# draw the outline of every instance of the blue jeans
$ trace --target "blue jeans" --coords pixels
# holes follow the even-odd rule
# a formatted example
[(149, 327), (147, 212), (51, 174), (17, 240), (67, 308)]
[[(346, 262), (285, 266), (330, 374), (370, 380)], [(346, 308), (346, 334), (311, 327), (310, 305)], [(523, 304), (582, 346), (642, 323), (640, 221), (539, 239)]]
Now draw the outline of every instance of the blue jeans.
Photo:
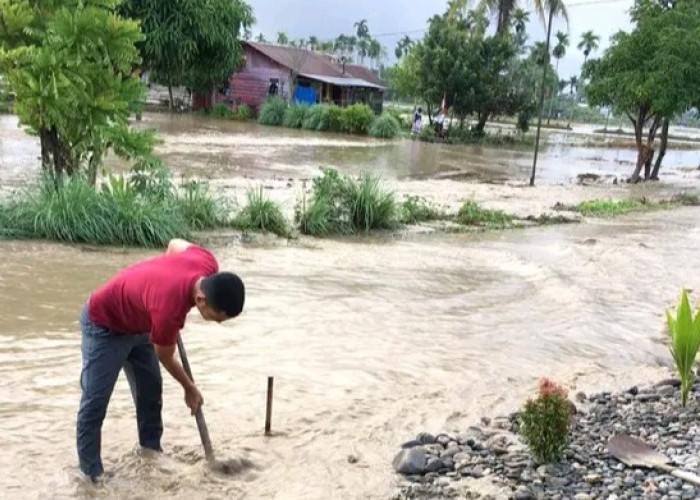
[(81, 472), (95, 479), (104, 472), (101, 457), (101, 430), (111, 395), (121, 369), (123, 368), (130, 386), (136, 412), (140, 446), (161, 452), (160, 443), (163, 431), (161, 412), (162, 408), (162, 380), (159, 363), (148, 334), (120, 335), (93, 323), (89, 316), (86, 305), (82, 310), (80, 320), (82, 335), (82, 369), (80, 379), (82, 394), (77, 420), (77, 448)]

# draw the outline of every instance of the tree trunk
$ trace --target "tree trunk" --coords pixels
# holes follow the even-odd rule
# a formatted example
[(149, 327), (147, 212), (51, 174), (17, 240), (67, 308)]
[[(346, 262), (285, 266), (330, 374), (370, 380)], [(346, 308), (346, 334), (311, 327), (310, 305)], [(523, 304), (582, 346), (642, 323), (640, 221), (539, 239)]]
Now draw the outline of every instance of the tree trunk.
[(484, 135), (484, 131), (486, 123), (490, 114), (489, 112), (479, 113), (477, 123), (475, 129), (476, 134), (480, 136)]
[(664, 121), (662, 130), (660, 150), (653, 170), (650, 179), (653, 180), (659, 180), (658, 174), (662, 164), (667, 149), (668, 143), (668, 138), (670, 121), (669, 118), (665, 118)]
[(51, 161), (51, 150), (52, 148), (50, 142), (49, 130), (45, 128), (41, 128), (39, 131), (40, 143), (41, 150), (42, 170), (45, 172), (51, 172), (52, 168)]
[[(551, 124), (550, 123), (552, 112), (554, 98), (550, 98), (550, 104), (547, 121), (547, 125)], [(559, 60), (557, 57), (556, 70), (557, 78), (558, 80), (558, 70)], [(558, 97), (558, 93), (555, 93), (554, 97)]]
[(538, 124), (537, 128), (535, 148), (532, 171), (530, 181), (530, 186), (534, 188), (535, 184), (536, 170), (538, 156), (540, 136), (541, 132), (542, 116), (544, 101), (545, 90), (546, 72), (549, 62), (549, 51), (551, 34), (552, 22), (554, 13), (554, 9), (550, 8), (546, 44), (546, 52), (547, 56), (543, 64), (543, 70), (538, 111)]
[(647, 141), (646, 148), (646, 154), (644, 160), (644, 164), (645, 172), (644, 179), (649, 180), (651, 176), (651, 168), (655, 152), (653, 145), (656, 135), (661, 124), (662, 117), (658, 114), (654, 119), (650, 128)]
[(210, 96), (210, 109), (213, 108), (216, 103), (216, 99), (217, 93), (216, 88), (216, 84), (212, 84)]
[(631, 118), (635, 128), (635, 140), (638, 152), (638, 157), (636, 167), (634, 172), (628, 182), (635, 183), (640, 182), (640, 173), (644, 163), (644, 159), (646, 154), (644, 145), (642, 141), (642, 137), (644, 120), (646, 112), (641, 108), (636, 119)]
[(174, 108), (174, 102), (173, 95), (172, 82), (170, 78), (168, 78), (168, 83), (169, 105), (169, 111), (172, 112)]

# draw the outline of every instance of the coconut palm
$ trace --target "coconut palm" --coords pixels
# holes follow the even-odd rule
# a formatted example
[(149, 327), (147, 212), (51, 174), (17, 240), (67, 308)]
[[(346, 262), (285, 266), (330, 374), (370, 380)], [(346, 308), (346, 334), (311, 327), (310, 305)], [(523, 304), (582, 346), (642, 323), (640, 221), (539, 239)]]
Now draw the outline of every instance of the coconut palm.
[(288, 45), (289, 43), (289, 39), (287, 35), (283, 32), (279, 32), (277, 38), (277, 44), (282, 45)]
[(409, 36), (405, 35), (402, 39), (400, 39), (395, 50), (395, 54), (397, 59), (401, 59), (403, 56), (407, 55), (410, 49), (414, 44), (413, 40)]
[[(535, 6), (535, 10), (540, 13), (540, 17), (544, 20), (544, 13), (547, 13), (548, 20), (547, 25), (546, 52), (548, 60), (551, 37), (551, 31), (553, 19), (555, 15), (561, 17), (566, 20), (568, 25), (568, 12), (563, 0), (533, 0)], [(530, 180), (530, 185), (534, 187), (535, 183), (537, 159), (538, 155), (540, 134), (545, 91), (545, 85), (548, 61), (544, 61), (542, 79), (540, 91), (538, 125), (537, 129), (535, 149), (532, 172)]]
[[(552, 54), (556, 60), (556, 73), (558, 76), (558, 68), (560, 60), (565, 56), (567, 47), (569, 46), (569, 39), (568, 35), (560, 31), (556, 32), (557, 43), (553, 50)], [(550, 123), (554, 99), (550, 99), (550, 106), (547, 121), (548, 125)], [(568, 82), (565, 83), (564, 87), (561, 87), (561, 83), (566, 81), (562, 80), (561, 79), (559, 92), (561, 93), (568, 84)]]
[(357, 44), (358, 54), (361, 64), (364, 64), (364, 59), (368, 56), (369, 52), (370, 44), (370, 40), (366, 38), (360, 38)]
[(570, 92), (572, 96), (578, 94), (578, 88), (579, 80), (577, 76), (573, 75), (572, 77), (571, 75), (569, 82), (568, 81), (570, 88)]
[(513, 11), (512, 18), (512, 24), (517, 34), (525, 33), (526, 29), (526, 26), (529, 21), (529, 12), (519, 7)]
[(265, 37), (264, 37), (263, 33), (260, 33), (257, 38), (257, 41), (261, 43), (265, 43), (266, 41)]
[(596, 50), (599, 46), (600, 37), (592, 31), (588, 31), (581, 34), (581, 39), (577, 47), (577, 48), (583, 52), (584, 56), (584, 65), (591, 52)]
[(308, 40), (308, 45), (310, 49), (314, 51), (318, 49), (319, 47), (319, 41), (317, 37), (315, 36), (310, 36)]
[(369, 37), (369, 31), (368, 24), (366, 19), (362, 19), (362, 20), (354, 23), (354, 26), (356, 29), (357, 38), (364, 39)]
[(368, 51), (368, 55), (373, 62), (377, 63), (376, 67), (378, 67), (380, 62), (386, 55), (386, 50), (377, 39), (371, 39)]

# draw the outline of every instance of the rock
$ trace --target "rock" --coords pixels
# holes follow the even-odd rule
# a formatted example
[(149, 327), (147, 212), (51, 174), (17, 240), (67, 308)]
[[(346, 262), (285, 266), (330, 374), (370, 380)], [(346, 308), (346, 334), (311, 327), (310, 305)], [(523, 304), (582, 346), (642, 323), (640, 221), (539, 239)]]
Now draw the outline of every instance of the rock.
[(429, 458), (424, 468), (425, 472), (435, 472), (442, 468), (442, 461), (438, 458)]
[(585, 393), (583, 392), (578, 392), (575, 397), (577, 402), (581, 403), (585, 402), (587, 398)]
[(477, 466), (473, 468), (471, 472), (471, 476), (478, 479), (484, 477), (485, 473), (483, 468), (481, 466)]
[(347, 462), (351, 464), (356, 464), (359, 460), (357, 456), (353, 455), (348, 455), (347, 458)]
[(661, 398), (659, 394), (653, 393), (642, 393), (637, 395), (636, 394), (635, 399), (640, 402), (653, 402), (661, 400), (659, 399)]
[(436, 439), (437, 443), (445, 447), (449, 444), (449, 442), (453, 440), (451, 437), (445, 434), (440, 434)]
[(677, 439), (673, 439), (669, 441), (668, 440), (667, 446), (671, 448), (681, 448), (685, 447), (687, 443), (685, 440)]
[(404, 443), (401, 446), (402, 449), (407, 449), (412, 448), (416, 446), (419, 446), (423, 443), (419, 443), (421, 442), (417, 440), (412, 440)]
[(599, 474), (590, 474), (586, 476), (585, 476), (584, 480), (589, 484), (594, 485), (598, 484), (602, 482), (602, 476)]
[(681, 381), (680, 379), (668, 378), (670, 379), (665, 379), (655, 384), (654, 387), (658, 389), (659, 388), (665, 386), (670, 386), (676, 388), (680, 388), (681, 386)]
[(482, 417), (481, 422), (483, 425), (487, 427), (491, 425), (492, 419), (488, 417)]
[(573, 497), (574, 499), (575, 500), (592, 500), (592, 498), (589, 494), (581, 492), (582, 493), (578, 493)]
[(661, 396), (670, 396), (674, 394), (675, 394), (676, 390), (673, 386), (667, 385), (665, 385), (658, 388), (657, 393)]
[(427, 456), (424, 450), (420, 448), (409, 449), (403, 450), (397, 454), (393, 461), (393, 464), (395, 471), (401, 474), (424, 474), (427, 463)]
[(456, 456), (454, 455), (462, 454), (462, 450), (457, 446), (455, 447), (449, 447), (441, 453), (440, 453), (439, 457), (442, 459), (450, 458)]
[(513, 497), (514, 500), (534, 500), (535, 498), (533, 494), (528, 490), (520, 490), (516, 491)]
[(416, 441), (423, 445), (430, 444), (434, 444), (436, 441), (436, 437), (429, 433), (421, 433), (416, 437)]

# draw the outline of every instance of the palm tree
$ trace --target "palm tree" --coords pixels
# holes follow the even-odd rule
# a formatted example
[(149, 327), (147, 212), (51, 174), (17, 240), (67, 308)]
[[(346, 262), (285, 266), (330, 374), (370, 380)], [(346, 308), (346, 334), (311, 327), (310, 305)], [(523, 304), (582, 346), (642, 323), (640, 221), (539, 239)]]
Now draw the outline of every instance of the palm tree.
[(355, 51), (357, 47), (358, 43), (358, 41), (357, 37), (353, 36), (349, 36), (346, 40), (346, 45), (347, 49), (350, 54), (351, 57), (354, 57)]
[(570, 88), (570, 92), (572, 96), (578, 94), (578, 85), (579, 81), (578, 76), (574, 75), (570, 77), (569, 84)]
[(386, 53), (385, 49), (377, 39), (371, 39), (370, 44), (368, 50), (368, 54), (371, 60), (378, 63), (383, 57)]
[(326, 53), (330, 53), (334, 52), (335, 44), (333, 41), (324, 41), (319, 44), (319, 50), (322, 52)]
[(289, 39), (287, 35), (283, 32), (279, 32), (277, 38), (277, 44), (282, 45), (288, 45), (289, 43)]
[(395, 50), (395, 54), (397, 59), (401, 59), (403, 56), (407, 55), (410, 49), (414, 44), (413, 40), (406, 34), (402, 39), (400, 39)]
[(308, 44), (311, 50), (316, 51), (319, 47), (319, 41), (317, 37), (315, 36), (311, 36), (310, 38), (309, 36)]
[(557, 15), (565, 19), (568, 26), (568, 12), (563, 0), (533, 0), (536, 9), (544, 20), (545, 9), (548, 14), (546, 46), (546, 59), (543, 63), (543, 70), (541, 87), (540, 91), (538, 123), (536, 137), (535, 151), (534, 155), (532, 172), (530, 180), (530, 186), (535, 186), (536, 169), (539, 146), (539, 142), (541, 131), (541, 125), (545, 91), (545, 86), (551, 37), (551, 29), (554, 16)]
[(362, 20), (354, 23), (354, 26), (356, 29), (357, 38), (364, 39), (369, 37), (369, 31), (368, 24), (366, 19), (362, 19)]
[[(566, 55), (566, 50), (569, 45), (569, 39), (568, 35), (560, 31), (556, 32), (557, 43), (553, 51), (553, 55), (556, 60), (556, 67), (555, 71), (558, 76), (558, 68), (560, 60)], [(547, 122), (548, 125), (551, 119), (551, 115), (554, 101), (553, 97), (550, 101), (550, 107)], [(563, 90), (563, 88), (560, 88), (560, 94)], [(564, 80), (560, 81), (564, 83)]]
[(512, 24), (517, 34), (525, 33), (526, 29), (526, 26), (529, 21), (529, 12), (523, 9), (518, 7), (513, 11), (512, 18)]
[(263, 33), (260, 33), (257, 38), (257, 41), (261, 43), (265, 43), (266, 41), (265, 37), (264, 37)]
[(370, 40), (366, 38), (360, 38), (357, 44), (358, 51), (358, 55), (360, 59), (360, 64), (364, 64), (364, 60), (367, 56), (369, 52), (370, 44)]
[(581, 39), (577, 47), (578, 49), (583, 51), (584, 55), (584, 66), (592, 51), (596, 50), (599, 46), (600, 37), (592, 31), (588, 31), (581, 34)]

